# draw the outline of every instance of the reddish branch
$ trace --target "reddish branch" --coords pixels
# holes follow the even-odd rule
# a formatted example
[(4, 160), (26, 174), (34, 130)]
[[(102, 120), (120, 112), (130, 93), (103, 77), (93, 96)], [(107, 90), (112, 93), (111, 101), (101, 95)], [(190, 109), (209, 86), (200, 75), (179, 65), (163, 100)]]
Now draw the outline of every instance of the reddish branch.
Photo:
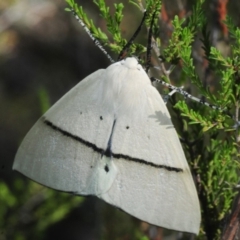
[(226, 222), (225, 226), (223, 231), (221, 240), (235, 240), (240, 239), (240, 233), (239, 229), (240, 225), (240, 192), (239, 192), (235, 199), (232, 209), (232, 211)]
[(225, 38), (228, 34), (228, 30), (227, 27), (224, 23), (223, 21), (226, 19), (227, 11), (227, 6), (228, 0), (218, 0), (217, 5), (217, 9), (216, 9), (218, 16), (218, 22), (222, 32)]

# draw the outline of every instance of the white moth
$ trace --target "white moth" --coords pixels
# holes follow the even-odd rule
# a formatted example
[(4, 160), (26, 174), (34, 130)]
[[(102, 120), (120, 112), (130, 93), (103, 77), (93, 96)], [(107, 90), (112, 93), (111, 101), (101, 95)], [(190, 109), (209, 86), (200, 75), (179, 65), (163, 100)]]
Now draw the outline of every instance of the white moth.
[(193, 180), (188, 165), (168, 111), (158, 91), (153, 87), (149, 78), (135, 58), (128, 58), (111, 65), (106, 69), (100, 69), (84, 79), (64, 96), (37, 121), (23, 141), (16, 155), (13, 168), (30, 178), (42, 184), (55, 189), (82, 195), (95, 195), (107, 202), (142, 220), (155, 225), (170, 229), (198, 234), (200, 222), (200, 211), (199, 202)]

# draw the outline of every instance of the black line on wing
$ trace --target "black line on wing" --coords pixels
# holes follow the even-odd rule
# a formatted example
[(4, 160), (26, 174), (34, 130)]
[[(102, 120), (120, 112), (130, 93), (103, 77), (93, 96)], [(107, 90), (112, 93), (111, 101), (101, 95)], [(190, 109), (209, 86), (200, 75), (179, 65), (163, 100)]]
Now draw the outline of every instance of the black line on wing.
[(68, 137), (69, 137), (91, 148), (95, 151), (100, 153), (103, 154), (104, 150), (100, 148), (99, 148), (94, 144), (87, 141), (81, 138), (66, 131), (53, 124), (53, 123), (48, 120), (47, 121), (44, 117), (43, 119), (43, 122), (48, 126), (52, 128), (52, 129), (57, 131)]
[(171, 167), (166, 165), (151, 163), (153, 162), (148, 162), (145, 160), (137, 158), (132, 157), (127, 155), (119, 154), (112, 153), (112, 155), (113, 157), (118, 159), (122, 158), (127, 160), (136, 162), (150, 166), (157, 168), (162, 168), (168, 170), (168, 171), (183, 172), (183, 169), (179, 168)]
[[(69, 137), (91, 148), (95, 151), (98, 152), (103, 155), (106, 155), (107, 152), (103, 149), (99, 148), (94, 144), (87, 141), (81, 138), (66, 131), (55, 125), (47, 119), (43, 118), (43, 121), (46, 125), (68, 137)], [(132, 157), (127, 155), (111, 153), (112, 157), (116, 158), (117, 159), (123, 159), (136, 162), (150, 166), (157, 168), (160, 168), (165, 169), (169, 171), (179, 172), (183, 172), (183, 169), (179, 168), (172, 167), (165, 165), (161, 165), (155, 164), (151, 162), (148, 162), (142, 159)]]

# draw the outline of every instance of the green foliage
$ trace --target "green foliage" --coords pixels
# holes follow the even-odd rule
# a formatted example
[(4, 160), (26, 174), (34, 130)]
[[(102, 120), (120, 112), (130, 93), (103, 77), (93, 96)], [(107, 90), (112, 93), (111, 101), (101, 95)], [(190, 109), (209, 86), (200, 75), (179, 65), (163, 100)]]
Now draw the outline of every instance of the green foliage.
[(50, 106), (50, 102), (48, 94), (45, 88), (40, 88), (38, 91), (39, 98), (40, 102), (40, 106), (42, 114), (43, 114), (48, 110)]
[(67, 8), (66, 9), (67, 11), (71, 11), (72, 8), (73, 9), (83, 21), (87, 27), (91, 32), (94, 36), (96, 38), (100, 40), (103, 44), (107, 44), (108, 42), (108, 38), (106, 34), (101, 31), (101, 29), (96, 27), (91, 19), (88, 18), (86, 13), (83, 11), (82, 7), (75, 4), (73, 0), (67, 0), (66, 2), (68, 3), (71, 8), (71, 9)]
[[(120, 52), (127, 42), (127, 40), (123, 38), (120, 29), (120, 24), (122, 20), (123, 16), (123, 9), (124, 7), (122, 3), (116, 4), (117, 3), (114, 4), (115, 12), (112, 17), (110, 13), (110, 8), (106, 6), (106, 4), (104, 0), (96, 0), (92, 1), (98, 6), (100, 12), (100, 16), (105, 20), (108, 32), (110, 33), (111, 37), (112, 40), (109, 40), (108, 36), (95, 26), (92, 20), (88, 18), (86, 14), (83, 10), (82, 7), (75, 4), (73, 0), (67, 0), (66, 2), (68, 3), (71, 8), (71, 9), (66, 8), (69, 12), (72, 9), (76, 12), (82, 21), (83, 21), (95, 38), (99, 40), (103, 45), (107, 45), (111, 50), (112, 51), (116, 53), (120, 53)], [(133, 44), (130, 49), (130, 54), (137, 52), (140, 54), (140, 53), (145, 51), (145, 47), (139, 44)]]
[(164, 57), (167, 62), (174, 64), (181, 60), (182, 65), (182, 69), (184, 73), (199, 89), (201, 93), (205, 96), (210, 93), (204, 88), (201, 81), (199, 77), (196, 73), (194, 63), (193, 65), (192, 50), (192, 45), (195, 36), (200, 28), (201, 28), (205, 21), (202, 10), (202, 5), (204, 1), (198, 1), (187, 24), (185, 19), (181, 19), (181, 21), (177, 15), (173, 20), (172, 23), (174, 30), (171, 37), (169, 41), (169, 45), (164, 49)]
[(66, 217), (69, 212), (78, 206), (82, 201), (82, 197), (73, 197), (69, 194), (56, 191), (42, 186), (30, 180), (26, 179), (23, 182), (22, 178), (17, 178), (12, 186), (6, 186), (8, 185), (0, 180), (0, 231), (4, 231), (5, 239), (43, 239), (45, 230), (50, 226)]

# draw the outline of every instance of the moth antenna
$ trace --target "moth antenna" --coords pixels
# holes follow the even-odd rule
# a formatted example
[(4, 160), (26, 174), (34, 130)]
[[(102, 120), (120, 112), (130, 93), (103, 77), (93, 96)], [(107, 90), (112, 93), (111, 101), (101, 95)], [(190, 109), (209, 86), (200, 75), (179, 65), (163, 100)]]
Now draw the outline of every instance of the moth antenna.
[[(180, 87), (177, 87), (163, 81), (164, 80), (157, 79), (153, 77), (150, 78), (153, 83), (155, 81), (167, 87), (172, 90), (170, 93), (170, 97), (173, 93), (177, 92), (184, 96), (186, 98), (188, 98), (194, 101), (198, 102), (211, 108), (217, 110), (223, 111), (224, 109), (222, 108), (211, 104), (202, 99), (195, 97), (187, 92), (182, 89), (184, 88)], [(166, 101), (169, 97), (164, 100)]]
[(135, 39), (139, 33), (145, 20), (147, 16), (147, 10), (145, 10), (144, 13), (143, 17), (140, 24), (135, 32), (131, 38), (128, 42), (123, 48), (120, 53), (118, 57), (118, 61), (123, 59), (125, 55), (126, 51), (127, 53), (129, 49)]
[[(171, 96), (177, 92), (177, 90), (175, 89), (173, 90), (164, 96), (162, 96), (162, 97), (164, 101), (166, 105), (168, 101)], [(180, 88), (183, 89), (183, 86)]]
[(83, 28), (93, 41), (96, 46), (105, 54), (112, 64), (113, 63), (116, 62), (113, 59), (108, 53), (101, 43), (94, 37), (92, 33), (82, 20), (83, 19), (80, 19), (75, 10), (72, 7), (71, 11), (77, 20), (81, 25)]

